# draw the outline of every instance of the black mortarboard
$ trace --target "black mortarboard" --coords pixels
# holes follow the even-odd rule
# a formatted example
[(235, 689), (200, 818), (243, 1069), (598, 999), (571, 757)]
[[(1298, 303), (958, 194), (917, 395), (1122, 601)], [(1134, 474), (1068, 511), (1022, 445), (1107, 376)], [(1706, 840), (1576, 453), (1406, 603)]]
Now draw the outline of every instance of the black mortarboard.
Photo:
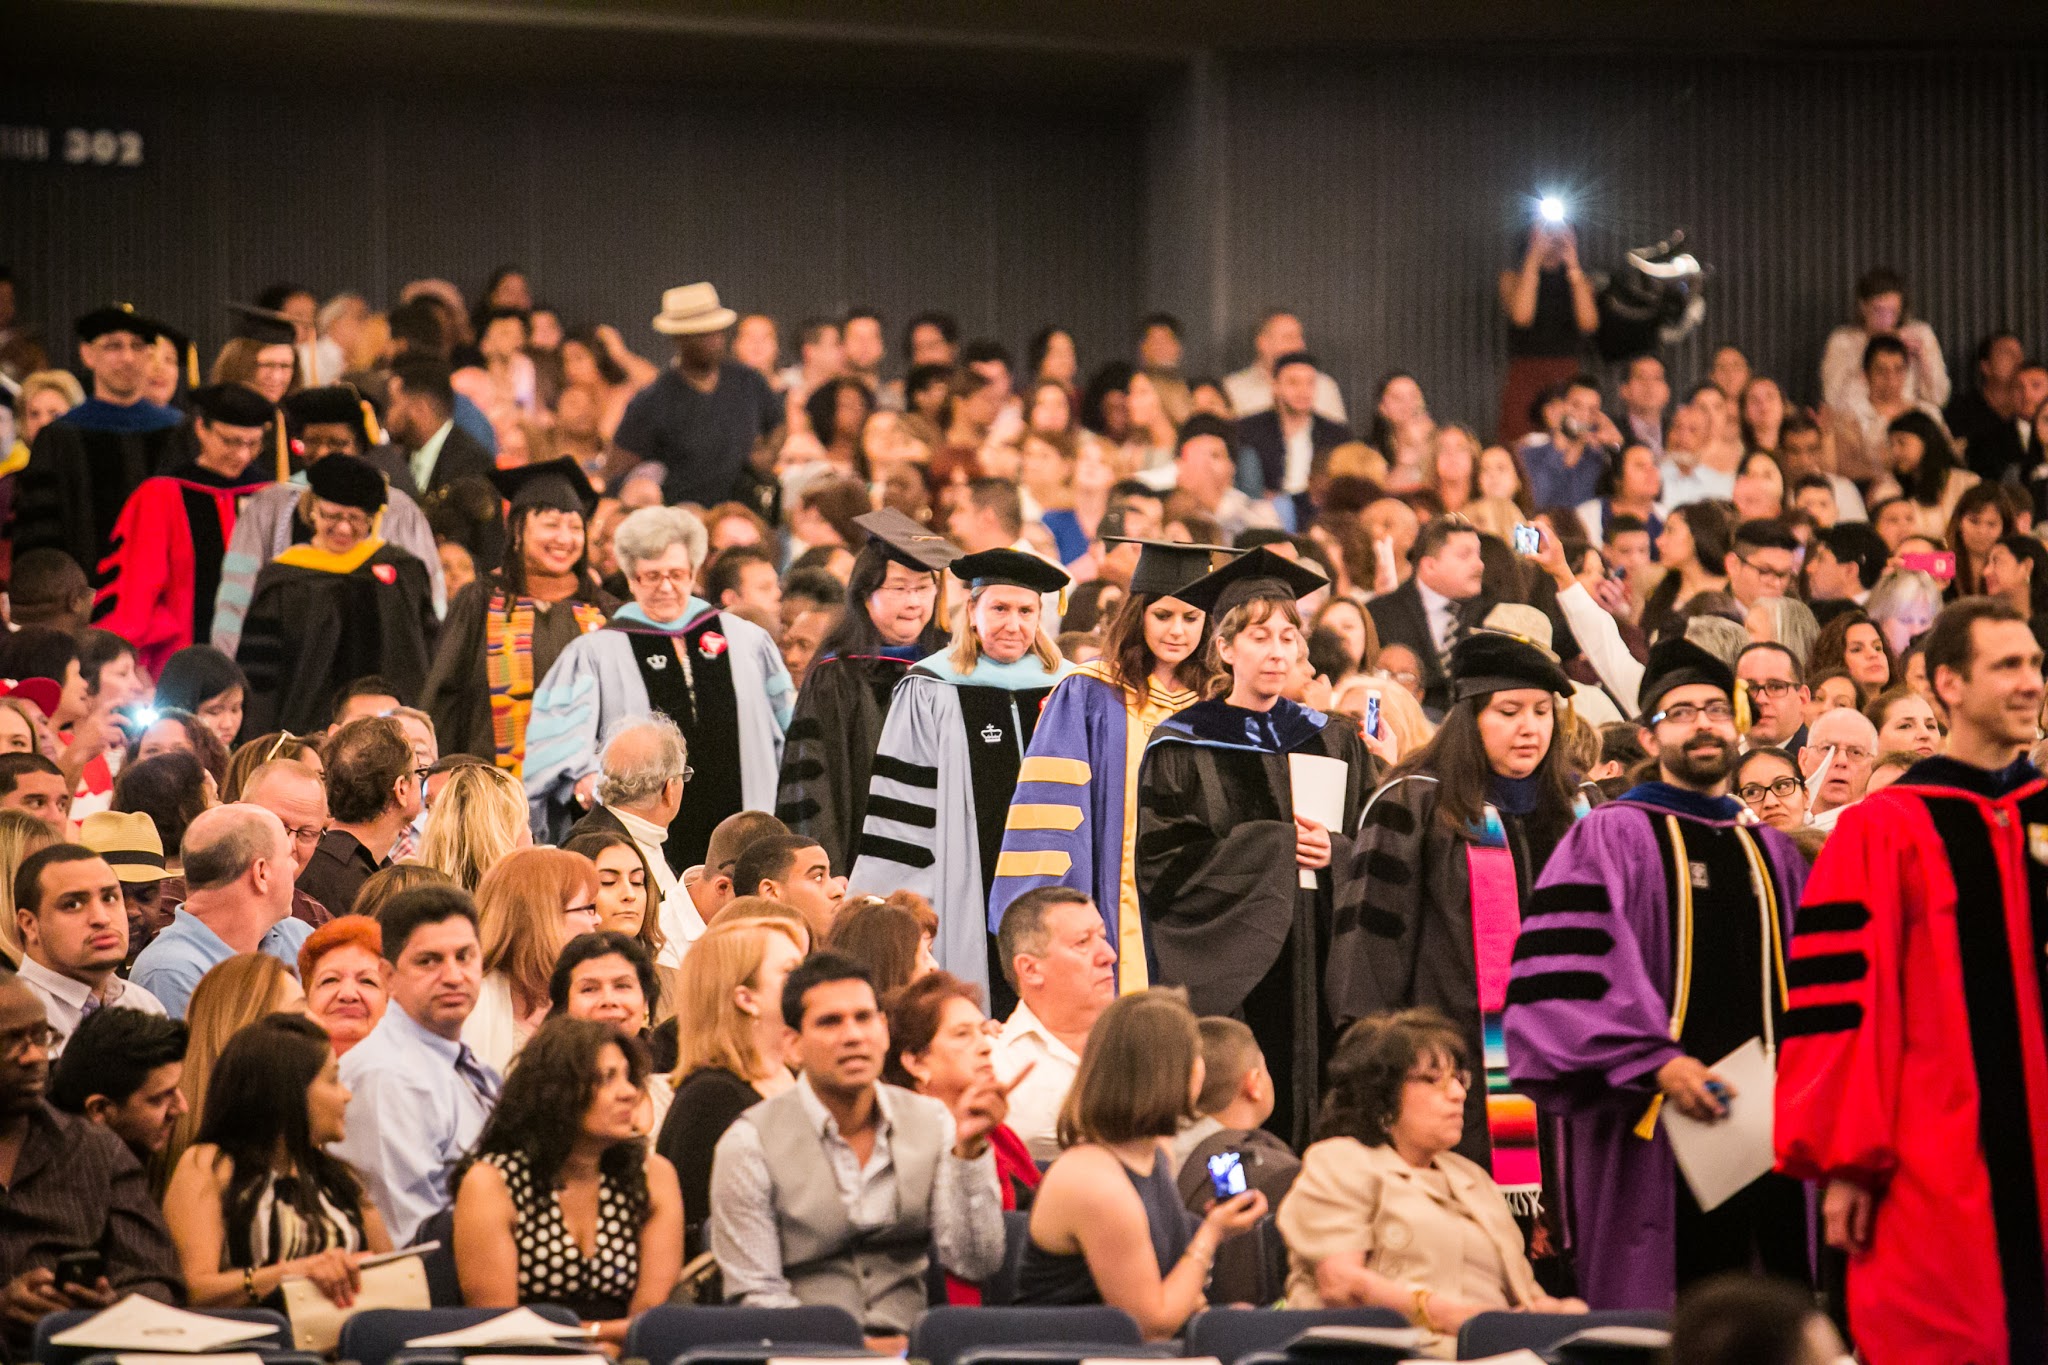
[(233, 316), (233, 335), (237, 338), (246, 338), (264, 345), (295, 344), (297, 339), (297, 325), (285, 314), (255, 305), (231, 302), (225, 305)]
[(977, 591), (988, 586), (1012, 585), (1043, 593), (1057, 592), (1067, 587), (1072, 579), (1063, 569), (1033, 554), (1006, 548), (998, 548), (955, 558), (949, 566), (952, 573)]
[(106, 306), (85, 314), (76, 320), (75, 328), (78, 339), (83, 342), (91, 342), (111, 332), (126, 331), (152, 343), (164, 332), (161, 324), (136, 312), (132, 305), (123, 303)]
[(854, 523), (870, 534), (872, 541), (887, 558), (917, 572), (941, 572), (961, 556), (960, 550), (947, 538), (934, 532), (899, 510), (891, 507), (854, 517)]
[(1645, 721), (1658, 710), (1658, 704), (1665, 694), (1679, 687), (1695, 684), (1711, 685), (1732, 698), (1735, 687), (1734, 671), (1718, 656), (1680, 636), (1660, 640), (1650, 651), (1644, 676), (1638, 690), (1639, 716)]
[(275, 413), (274, 407), (251, 387), (240, 383), (220, 383), (201, 387), (192, 391), (189, 398), (192, 407), (209, 421), (237, 427), (260, 428), (268, 425)]
[(1131, 575), (1129, 590), (1132, 595), (1147, 594), (1160, 597), (1178, 596), (1181, 591), (1211, 572), (1214, 554), (1234, 555), (1239, 553), (1227, 547), (1130, 538), (1120, 535), (1101, 536), (1104, 544), (1135, 544), (1141, 547), (1140, 557)]
[(287, 396), (282, 404), (291, 426), (296, 430), (312, 425), (347, 425), (361, 430), (364, 422), (363, 400), (358, 390), (346, 383), (305, 389)]
[(1219, 618), (1236, 606), (1260, 598), (1294, 601), (1328, 585), (1328, 580), (1314, 570), (1261, 545), (1174, 593), (1175, 598), (1204, 611), (1212, 618)]
[(366, 461), (352, 455), (336, 454), (322, 459), (308, 467), (306, 474), (308, 485), (317, 498), (339, 505), (358, 508), (374, 515), (386, 504), (388, 493), (383, 474)]
[(1507, 690), (1533, 688), (1568, 696), (1573, 690), (1569, 679), (1551, 656), (1535, 645), (1511, 635), (1483, 629), (1473, 631), (1455, 645), (1448, 660), (1454, 702)]
[(539, 463), (490, 470), (488, 477), (501, 495), (508, 500), (514, 512), (537, 508), (561, 511), (578, 511), (587, 519), (595, 512), (599, 497), (589, 478), (573, 458), (562, 456)]

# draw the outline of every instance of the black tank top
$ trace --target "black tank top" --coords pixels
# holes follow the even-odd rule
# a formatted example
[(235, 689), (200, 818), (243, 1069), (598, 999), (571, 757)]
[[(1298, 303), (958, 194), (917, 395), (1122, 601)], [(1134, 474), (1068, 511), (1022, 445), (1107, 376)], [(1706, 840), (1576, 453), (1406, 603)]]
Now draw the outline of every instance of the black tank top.
[(1577, 323), (1570, 284), (1563, 268), (1540, 270), (1534, 315), (1528, 328), (1510, 326), (1508, 339), (1510, 356), (1551, 357), (1574, 357), (1581, 353), (1583, 342)]
[[(1056, 1254), (1044, 1250), (1027, 1238), (1020, 1261), (1016, 1301), (1017, 1305), (1094, 1305), (1104, 1302), (1083, 1254)], [(1184, 1255), (1193, 1233), (1193, 1217), (1182, 1200), (1164, 1153), (1156, 1154), (1151, 1172), (1142, 1176), (1123, 1166), (1143, 1205), (1161, 1277), (1167, 1275)]]

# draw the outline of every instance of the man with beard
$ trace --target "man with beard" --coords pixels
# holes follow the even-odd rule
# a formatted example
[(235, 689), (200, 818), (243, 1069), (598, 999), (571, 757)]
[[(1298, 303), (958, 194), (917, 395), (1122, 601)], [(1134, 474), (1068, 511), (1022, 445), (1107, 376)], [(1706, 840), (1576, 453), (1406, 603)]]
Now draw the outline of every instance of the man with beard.
[(1659, 1119), (1666, 1104), (1694, 1120), (1724, 1120), (1735, 1091), (1712, 1067), (1753, 1040), (1774, 1056), (1786, 1009), (1784, 945), (1806, 874), (1795, 845), (1774, 829), (1738, 824), (1742, 806), (1726, 792), (1737, 752), (1732, 674), (1724, 662), (1681, 638), (1653, 648), (1640, 694), (1642, 744), (1659, 765), (1658, 775), (1580, 820), (1560, 842), (1527, 906), (1513, 955), (1504, 1024), (1510, 1078), (1563, 1137), (1562, 1213), (1584, 1297), (1597, 1309), (1669, 1309), (1684, 1287), (1720, 1272), (1758, 1270), (1811, 1282), (1809, 1204), (1799, 1183), (1767, 1174), (1710, 1210), (1702, 1211), (1677, 1167)]

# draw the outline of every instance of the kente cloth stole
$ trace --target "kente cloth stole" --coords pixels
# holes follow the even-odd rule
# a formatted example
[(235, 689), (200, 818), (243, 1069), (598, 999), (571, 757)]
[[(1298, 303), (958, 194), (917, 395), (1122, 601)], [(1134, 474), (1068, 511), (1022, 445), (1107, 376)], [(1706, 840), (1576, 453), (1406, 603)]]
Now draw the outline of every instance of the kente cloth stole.
[[(491, 595), (486, 619), (492, 624), (486, 643), (486, 668), (496, 765), (516, 776), (523, 770), (524, 744), (535, 683), (532, 647), (536, 605), (533, 598), (523, 596), (509, 600), (501, 593)], [(604, 614), (593, 605), (573, 601), (565, 604), (573, 611), (579, 633), (587, 633), (605, 624)]]
[(1466, 846), (1475, 961), (1483, 1042), (1487, 1123), (1491, 1146), (1491, 1175), (1513, 1204), (1534, 1200), (1541, 1184), (1535, 1104), (1510, 1086), (1502, 1025), (1513, 952), (1520, 925), (1519, 891), (1513, 858), (1497, 808), (1488, 803), (1481, 824)]

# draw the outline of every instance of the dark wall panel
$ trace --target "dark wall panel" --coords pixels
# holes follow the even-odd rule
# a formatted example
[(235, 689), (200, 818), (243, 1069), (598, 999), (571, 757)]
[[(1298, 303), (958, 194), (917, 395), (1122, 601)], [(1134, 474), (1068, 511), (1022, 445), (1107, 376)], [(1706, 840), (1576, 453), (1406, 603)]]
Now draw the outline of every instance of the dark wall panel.
[(1622, 248), (1683, 226), (1714, 271), (1707, 324), (1671, 359), (1675, 380), (1699, 375), (1714, 344), (1734, 340), (1801, 401), (1817, 398), (1819, 354), (1828, 329), (1848, 313), (1851, 285), (1862, 269), (1885, 262), (1907, 274), (1916, 310), (1936, 327), (1954, 373), (1983, 331), (2010, 323), (2037, 349), (2048, 344), (2048, 63), (2034, 56), (1645, 62), (1400, 59), (1239, 62), (1228, 72), (1228, 148), (1218, 186), (1229, 220), (1225, 355), (1241, 364), (1257, 314), (1271, 305), (1295, 308), (1356, 409), (1368, 405), (1378, 376), (1398, 365), (1419, 375), (1438, 415), (1491, 424), (1505, 351), (1494, 286), (1531, 192), (1555, 184), (1571, 191), (1588, 268), (1618, 261)]

